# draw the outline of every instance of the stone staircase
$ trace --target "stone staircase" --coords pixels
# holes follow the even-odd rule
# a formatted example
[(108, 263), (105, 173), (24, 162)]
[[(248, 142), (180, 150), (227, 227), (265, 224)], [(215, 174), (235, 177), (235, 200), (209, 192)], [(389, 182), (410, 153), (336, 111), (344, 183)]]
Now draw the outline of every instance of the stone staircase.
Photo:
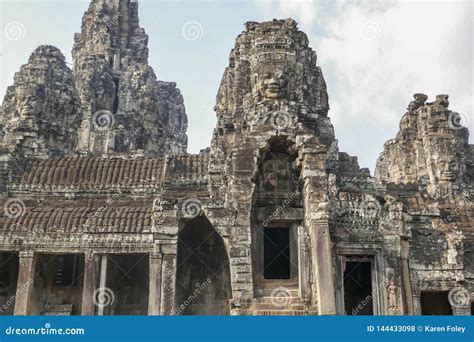
[(317, 315), (317, 311), (315, 308), (311, 308), (306, 305), (299, 296), (298, 288), (294, 286), (266, 286), (257, 288), (255, 291), (257, 298), (253, 298), (251, 302), (250, 307), (246, 310), (249, 315), (254, 315), (259, 316), (263, 315), (268, 316), (281, 316), (279, 315), (290, 316)]

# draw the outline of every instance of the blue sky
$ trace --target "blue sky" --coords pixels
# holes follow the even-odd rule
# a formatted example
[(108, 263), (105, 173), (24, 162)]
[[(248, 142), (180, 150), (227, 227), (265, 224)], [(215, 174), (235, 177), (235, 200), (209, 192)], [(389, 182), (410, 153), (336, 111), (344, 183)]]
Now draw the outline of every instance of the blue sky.
[[(473, 21), (472, 4), (467, 1), (413, 1), (364, 1), (262, 0), (220, 1), (140, 0), (140, 23), (149, 35), (150, 63), (160, 80), (176, 81), (183, 94), (189, 119), (189, 152), (195, 153), (209, 145), (213, 128), (216, 121), (213, 109), (219, 84), (236, 36), (243, 30), (245, 21), (260, 21), (291, 17), (299, 22), (299, 27), (308, 34), (312, 48), (316, 51), (327, 82), (331, 109), (329, 114), (334, 125), (341, 150), (358, 156), (360, 164), (373, 170), (377, 156), (382, 151), (384, 141), (394, 137), (398, 129), (398, 123), (414, 93), (424, 91), (432, 100), (436, 94), (450, 93), (451, 108), (460, 112), (465, 124), (473, 131), (472, 109), (473, 71)], [(45, 0), (1, 0), (2, 25), (0, 92), (3, 96), (7, 87), (13, 83), (13, 75), (27, 60), (30, 53), (40, 44), (50, 44), (59, 47), (70, 63), (74, 32), (80, 32), (81, 18), (90, 1), (82, 0), (49, 1)], [(183, 26), (190, 21), (198, 28), (198, 40), (189, 40), (183, 33)], [(20, 31), (19, 39), (14, 40), (6, 38), (6, 29), (10, 23), (19, 23)]]

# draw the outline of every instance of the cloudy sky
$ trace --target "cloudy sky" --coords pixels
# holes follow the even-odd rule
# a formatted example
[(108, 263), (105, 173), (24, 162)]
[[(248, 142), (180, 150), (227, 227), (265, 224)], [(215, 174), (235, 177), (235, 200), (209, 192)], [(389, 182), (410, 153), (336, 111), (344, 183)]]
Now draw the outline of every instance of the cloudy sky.
[[(184, 96), (189, 120), (189, 151), (195, 153), (209, 145), (212, 131), (216, 121), (213, 109), (218, 86), (236, 36), (243, 30), (245, 21), (259, 21), (291, 17), (298, 21), (300, 29), (308, 34), (311, 46), (317, 53), (328, 87), (331, 109), (329, 114), (334, 125), (341, 150), (359, 157), (360, 164), (373, 170), (377, 156), (382, 150), (384, 142), (394, 136), (398, 129), (398, 123), (414, 93), (423, 91), (432, 101), (436, 94), (450, 94), (451, 109), (458, 111), (471, 132), (474, 132), (473, 107), (473, 10), (471, 1), (379, 1), (250, 0), (246, 1), (204, 0), (197, 1), (175, 0), (140, 0), (140, 22), (150, 36), (150, 63), (161, 80), (176, 81)], [(14, 72), (27, 61), (29, 55), (40, 43), (59, 46), (70, 63), (74, 33), (80, 30), (81, 18), (88, 5), (86, 0), (1, 0), (1, 45), (0, 94), (4, 94), (7, 86), (12, 85)]]

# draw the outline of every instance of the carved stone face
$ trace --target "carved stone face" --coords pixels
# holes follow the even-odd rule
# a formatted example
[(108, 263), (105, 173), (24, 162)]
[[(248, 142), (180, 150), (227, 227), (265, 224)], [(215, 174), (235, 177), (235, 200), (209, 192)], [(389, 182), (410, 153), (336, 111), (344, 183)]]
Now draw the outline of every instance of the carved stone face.
[(454, 160), (444, 160), (439, 162), (440, 174), (440, 179), (443, 181), (447, 181), (451, 182), (455, 180), (458, 174), (458, 163)]
[(26, 90), (22, 90), (18, 92), (18, 111), (20, 118), (25, 119), (34, 118), (38, 111), (38, 106), (39, 104), (37, 96)]
[(263, 73), (261, 82), (260, 84), (261, 92), (264, 98), (270, 100), (275, 100), (284, 98), (287, 96), (287, 92), (288, 80), (286, 76), (283, 72), (279, 70), (275, 71), (270, 71), (268, 70)]

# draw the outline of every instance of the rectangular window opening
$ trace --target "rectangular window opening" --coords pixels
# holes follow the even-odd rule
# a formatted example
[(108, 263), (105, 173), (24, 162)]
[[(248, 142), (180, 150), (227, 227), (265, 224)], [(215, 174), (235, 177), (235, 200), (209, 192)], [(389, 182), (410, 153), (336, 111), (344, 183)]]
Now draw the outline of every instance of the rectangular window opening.
[(449, 302), (448, 295), (448, 291), (421, 291), (421, 307), (422, 315), (453, 315), (452, 311), (451, 306)]
[(264, 279), (290, 279), (290, 227), (272, 227), (270, 228), (264, 228)]
[(343, 282), (344, 284), (344, 304), (346, 315), (374, 315), (373, 305), (374, 301), (372, 287), (372, 262), (368, 261), (359, 261), (355, 260), (346, 262), (345, 266)]

